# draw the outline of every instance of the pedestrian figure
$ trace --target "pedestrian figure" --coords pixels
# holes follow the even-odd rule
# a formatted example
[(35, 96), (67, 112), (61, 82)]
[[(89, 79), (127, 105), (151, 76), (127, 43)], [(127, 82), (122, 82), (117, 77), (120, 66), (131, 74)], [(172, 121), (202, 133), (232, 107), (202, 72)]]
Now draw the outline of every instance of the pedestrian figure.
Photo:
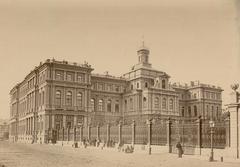
[(178, 157), (181, 158), (182, 158), (183, 150), (181, 145), (179, 141), (176, 146), (176, 147), (178, 150)]

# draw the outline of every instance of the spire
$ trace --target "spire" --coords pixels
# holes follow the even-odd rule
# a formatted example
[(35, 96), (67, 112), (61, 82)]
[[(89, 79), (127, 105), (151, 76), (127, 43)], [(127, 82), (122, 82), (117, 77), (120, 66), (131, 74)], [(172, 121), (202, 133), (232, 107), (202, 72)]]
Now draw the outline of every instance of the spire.
[(145, 46), (144, 35), (142, 37), (142, 46), (144, 49)]
[(143, 34), (142, 36), (141, 47), (140, 45), (139, 50), (148, 50), (148, 51), (150, 50), (146, 47), (145, 43), (145, 39)]

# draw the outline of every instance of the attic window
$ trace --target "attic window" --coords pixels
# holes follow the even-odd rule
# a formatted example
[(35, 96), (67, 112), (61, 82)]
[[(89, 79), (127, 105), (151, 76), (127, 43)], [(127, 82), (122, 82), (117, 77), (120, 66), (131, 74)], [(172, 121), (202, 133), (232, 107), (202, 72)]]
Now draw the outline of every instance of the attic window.
[(162, 80), (162, 89), (166, 89), (166, 81), (164, 80)]
[(145, 88), (149, 87), (148, 86), (148, 83), (146, 81), (145, 83)]

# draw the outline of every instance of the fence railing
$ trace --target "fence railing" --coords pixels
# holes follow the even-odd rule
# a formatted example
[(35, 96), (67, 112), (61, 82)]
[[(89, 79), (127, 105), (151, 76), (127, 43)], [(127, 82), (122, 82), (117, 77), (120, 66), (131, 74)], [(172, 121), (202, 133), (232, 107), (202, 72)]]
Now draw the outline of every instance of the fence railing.
[[(150, 121), (146, 124), (136, 124), (133, 120), (132, 124), (124, 125), (120, 123), (117, 125), (112, 125), (108, 124), (93, 126), (90, 125), (86, 126), (75, 127), (71, 129), (58, 129), (56, 133), (56, 140), (61, 141), (93, 141), (103, 142), (110, 146), (109, 143), (129, 144), (154, 145), (174, 147), (178, 143), (176, 142), (181, 142), (183, 148), (210, 148), (210, 128), (209, 123), (205, 121), (200, 119), (194, 121), (178, 121), (169, 119), (164, 121)], [(213, 148), (223, 148), (229, 145), (229, 121), (215, 122), (214, 132), (213, 137)], [(48, 135), (49, 140), (54, 137), (49, 132)], [(169, 153), (173, 151), (172, 149), (169, 149)]]

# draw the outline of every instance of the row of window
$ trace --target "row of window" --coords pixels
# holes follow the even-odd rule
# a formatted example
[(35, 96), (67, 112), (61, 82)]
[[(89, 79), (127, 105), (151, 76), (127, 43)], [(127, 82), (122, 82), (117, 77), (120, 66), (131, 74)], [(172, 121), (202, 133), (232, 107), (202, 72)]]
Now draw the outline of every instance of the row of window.
[[(19, 116), (22, 116), (26, 114), (26, 112), (29, 112), (34, 109), (35, 105), (35, 96), (34, 92), (31, 92), (31, 94), (30, 92), (24, 100), (20, 102), (19, 107)], [(37, 104), (36, 105), (40, 106), (44, 105), (45, 97), (45, 92), (43, 91), (39, 91)]]
[(117, 85), (110, 84), (100, 83), (92, 83), (92, 89), (96, 90), (105, 91), (111, 91), (120, 92), (121, 90), (121, 86)]
[[(154, 105), (155, 109), (159, 109), (160, 107), (160, 99), (157, 97), (155, 97), (154, 101)], [(166, 110), (167, 108), (167, 99), (166, 98), (162, 98), (162, 109)], [(169, 110), (173, 110), (174, 108), (174, 100), (173, 99), (169, 99), (169, 103), (168, 101), (169, 105)]]
[[(162, 89), (166, 89), (166, 81), (164, 80), (161, 81), (162, 82), (161, 87)], [(145, 89), (146, 88), (150, 87), (148, 86), (148, 82), (145, 82), (144, 85)], [(136, 87), (138, 89), (140, 88), (140, 84), (138, 81)], [(131, 90), (135, 89), (134, 88), (134, 86), (132, 83), (131, 85)], [(157, 80), (156, 80), (157, 84), (159, 81)]]
[[(172, 98), (168, 100), (166, 99), (168, 98), (162, 98), (162, 104), (159, 97), (155, 97), (154, 102), (154, 108), (157, 109), (163, 108), (161, 109), (166, 110), (166, 109), (173, 110), (174, 110), (174, 100)], [(147, 98), (145, 97), (143, 97), (143, 108), (147, 108)], [(131, 97), (129, 100), (129, 107), (131, 111), (133, 108), (133, 100)], [(128, 102), (126, 99), (125, 101), (125, 111), (127, 111), (128, 106)], [(168, 103), (168, 107), (167, 105)]]
[[(100, 111), (104, 111), (104, 103), (103, 99), (99, 99), (98, 102), (97, 107), (96, 104), (94, 97), (93, 99), (92, 97), (90, 105), (91, 107), (90, 111), (94, 111), (96, 110)], [(112, 105), (112, 100), (110, 99), (108, 100), (107, 101), (107, 112), (119, 112), (120, 110), (119, 104), (119, 100), (115, 100), (114, 107), (114, 111), (112, 107), (113, 103)]]
[[(193, 107), (193, 115), (192, 112), (191, 106), (188, 106), (188, 110), (187, 113), (188, 113), (187, 116), (189, 117), (193, 117), (191, 116), (196, 117), (198, 116), (197, 106), (195, 104)], [(181, 112), (181, 114), (183, 117), (186, 116), (185, 111), (185, 107), (182, 107)]]
[[(188, 106), (187, 111), (187, 116), (185, 113), (185, 107), (182, 107), (181, 111), (181, 115), (184, 116), (193, 117), (191, 116), (195, 117), (198, 116), (198, 109), (196, 105), (194, 105), (193, 108), (193, 115), (192, 112), (192, 107), (190, 106)], [(218, 117), (219, 111), (218, 105), (217, 107), (216, 105), (216, 110), (214, 110), (214, 106), (211, 106), (211, 112), (209, 111), (209, 107), (207, 104), (206, 108), (206, 112), (205, 115), (202, 115), (209, 118), (212, 116), (213, 117)]]
[(75, 73), (73, 72), (66, 72), (66, 74), (64, 77), (64, 71), (60, 70), (56, 70), (55, 73), (55, 79), (58, 80), (74, 81), (79, 82), (85, 82), (85, 74), (81, 73), (77, 73), (76, 75), (76, 79), (75, 77)]
[(209, 92), (205, 92), (205, 95), (207, 99), (215, 99), (220, 100), (221, 98), (221, 94), (219, 93)]
[[(67, 91), (65, 99), (66, 99), (65, 104), (67, 106), (73, 106), (73, 96), (72, 91)], [(57, 90), (55, 96), (55, 105), (60, 106), (62, 105), (62, 92), (59, 90)], [(76, 96), (76, 106), (82, 107), (82, 104), (83, 96), (81, 92), (78, 92)]]

